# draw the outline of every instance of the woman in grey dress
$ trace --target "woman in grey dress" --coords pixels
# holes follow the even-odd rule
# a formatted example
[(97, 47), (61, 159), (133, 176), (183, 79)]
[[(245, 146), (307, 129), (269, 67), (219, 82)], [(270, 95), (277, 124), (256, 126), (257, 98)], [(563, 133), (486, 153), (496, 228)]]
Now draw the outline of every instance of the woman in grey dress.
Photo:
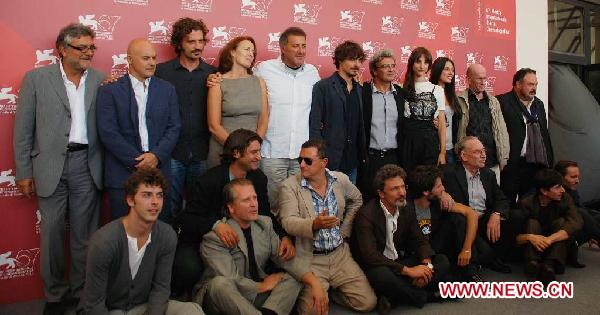
[(208, 161), (208, 166), (212, 167), (220, 164), (220, 155), (222, 151), (222, 146), (231, 131), (241, 128), (248, 129), (256, 132), (260, 136), (264, 138), (267, 128), (269, 114), (268, 110), (267, 91), (265, 83), (262, 79), (252, 74), (252, 70), (256, 57), (256, 47), (254, 38), (247, 36), (233, 38), (219, 53), (219, 71), (222, 75), (222, 81), (218, 84), (209, 87), (207, 112), (209, 129), (212, 135), (209, 146)]

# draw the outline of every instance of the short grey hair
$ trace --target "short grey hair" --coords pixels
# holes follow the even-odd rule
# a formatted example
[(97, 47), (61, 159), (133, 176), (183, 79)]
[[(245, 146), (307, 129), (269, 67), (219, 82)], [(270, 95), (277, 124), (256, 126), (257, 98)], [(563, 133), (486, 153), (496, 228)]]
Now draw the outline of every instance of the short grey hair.
[(456, 143), (454, 148), (455, 150), (456, 156), (460, 159), (461, 152), (465, 150), (466, 148), (466, 144), (468, 141), (472, 141), (476, 140), (479, 141), (479, 139), (477, 137), (473, 136), (465, 136)]
[(374, 76), (375, 72), (377, 68), (377, 65), (382, 59), (387, 58), (391, 58), (395, 60), (396, 60), (392, 50), (384, 49), (377, 52), (370, 58), (369, 63), (369, 70), (371, 75)]
[(58, 51), (60, 47), (64, 47), (71, 43), (75, 38), (79, 38), (85, 36), (91, 37), (93, 39), (95, 38), (95, 34), (94, 30), (90, 27), (79, 23), (71, 23), (61, 29), (57, 37), (55, 45)]

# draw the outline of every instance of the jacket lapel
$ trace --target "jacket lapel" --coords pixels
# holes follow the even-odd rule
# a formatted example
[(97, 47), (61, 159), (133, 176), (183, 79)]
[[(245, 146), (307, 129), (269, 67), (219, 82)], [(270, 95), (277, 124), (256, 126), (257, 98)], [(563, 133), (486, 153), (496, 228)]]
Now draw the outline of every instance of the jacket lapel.
[(60, 69), (60, 65), (57, 64), (50, 67), (53, 67), (51, 72), (50, 81), (54, 89), (66, 110), (70, 113), (70, 106), (64, 83)]
[(463, 164), (459, 164), (455, 167), (457, 168), (455, 172), (456, 178), (460, 187), (462, 191), (464, 200), (468, 205), (469, 197), (468, 190), (468, 186), (466, 174), (466, 169), (461, 165)]
[(331, 78), (331, 83), (338, 96), (341, 98), (344, 112), (346, 112), (346, 96), (343, 90), (342, 89), (344, 88), (339, 80), (336, 73), (334, 73)]
[(120, 79), (120, 83), (125, 92), (129, 97), (129, 109), (130, 119), (133, 126), (134, 126), (136, 138), (136, 142), (138, 149), (142, 150), (141, 143), (141, 138), (139, 132), (138, 107), (138, 105), (135, 97), (135, 93), (133, 89), (131, 80), (127, 74)]
[(245, 274), (248, 273), (249, 275), (249, 262), (248, 249), (246, 241), (243, 233), (240, 227), (235, 220), (231, 219), (229, 219), (227, 223), (228, 223), (237, 234), (239, 238), (238, 246), (244, 255), (245, 259), (244, 266), (245, 270), (241, 271)]
[[(383, 210), (380, 203), (378, 199), (375, 200), (375, 205), (374, 210), (372, 214), (372, 218), (374, 222), (375, 227), (376, 225), (378, 235), (383, 236), (383, 240), (384, 246), (385, 247), (386, 238), (387, 232), (387, 225), (385, 216), (383, 212)], [(400, 211), (400, 209), (397, 210)]]
[(85, 85), (84, 102), (85, 112), (87, 113), (89, 110), (91, 106), (93, 95), (97, 94), (96, 93), (97, 86), (95, 86), (95, 81), (94, 83), (92, 77), (92, 73), (89, 69), (88, 72), (86, 79)]

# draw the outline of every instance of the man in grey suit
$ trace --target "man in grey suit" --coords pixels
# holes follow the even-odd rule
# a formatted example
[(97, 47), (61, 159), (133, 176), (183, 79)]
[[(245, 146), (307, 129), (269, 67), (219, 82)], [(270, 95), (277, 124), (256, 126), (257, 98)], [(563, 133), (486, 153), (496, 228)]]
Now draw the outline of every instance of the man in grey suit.
[[(60, 57), (60, 63), (30, 71), (26, 74), (21, 87), (14, 128), (14, 145), (17, 186), (28, 199), (37, 194), (41, 218), (41, 276), (44, 282), (44, 290), (47, 301), (44, 314), (62, 313), (67, 304), (74, 304), (80, 296), (84, 278), (85, 255), (89, 236), (98, 228), (100, 192), (102, 188), (102, 149), (97, 136), (95, 103), (97, 90), (104, 78), (103, 74), (91, 68), (91, 63), (96, 47), (94, 43), (95, 34), (89, 27), (79, 24), (69, 24), (61, 30), (56, 40), (56, 47)], [(69, 208), (71, 263), (68, 283), (64, 278), (65, 269), (64, 250), (65, 217)]]
[[(226, 221), (236, 233), (239, 239), (237, 246), (229, 249), (213, 231), (205, 234), (201, 247), (202, 256), (206, 263), (205, 279), (213, 278), (204, 286), (199, 295), (200, 299), (207, 298), (204, 304), (208, 313), (239, 314), (290, 314), (302, 286), (298, 281), (304, 282), (310, 292), (313, 311), (317, 314), (327, 314), (328, 300), (326, 292), (305, 261), (295, 258), (285, 261), (279, 256), (279, 237), (274, 231), (271, 219), (267, 216), (259, 216), (257, 196), (251, 181), (242, 178), (233, 180), (224, 187), (225, 208), (230, 218)], [(268, 262), (273, 262), (288, 273), (278, 272), (268, 274)]]
[(163, 174), (157, 168), (141, 167), (126, 180), (124, 187), (129, 212), (127, 216), (113, 221), (104, 226), (93, 235), (90, 241), (86, 270), (86, 280), (82, 300), (79, 306), (80, 314), (139, 315), (145, 314), (154, 315), (203, 315), (200, 306), (194, 303), (184, 303), (176, 301), (169, 301), (171, 272), (177, 240), (176, 234), (168, 224), (157, 220), (162, 209), (165, 189), (167, 184)]

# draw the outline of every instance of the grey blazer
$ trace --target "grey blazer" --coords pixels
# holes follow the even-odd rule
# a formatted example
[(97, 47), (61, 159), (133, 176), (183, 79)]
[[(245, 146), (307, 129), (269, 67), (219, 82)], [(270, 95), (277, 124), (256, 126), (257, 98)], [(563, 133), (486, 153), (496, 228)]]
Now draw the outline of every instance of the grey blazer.
[[(239, 242), (237, 246), (231, 249), (225, 246), (214, 231), (205, 234), (201, 246), (201, 252), (206, 268), (203, 278), (205, 283), (215, 276), (223, 276), (234, 280), (241, 294), (252, 302), (258, 293), (258, 283), (252, 280), (250, 274), (247, 244), (243, 232), (236, 221), (230, 218), (227, 222), (234, 230), (238, 234)], [(284, 262), (278, 255), (278, 250), (280, 242), (278, 235), (274, 231), (271, 219), (267, 216), (259, 216), (257, 220), (252, 223), (251, 230), (255, 259), (258, 269), (259, 276), (263, 278), (267, 276), (264, 270), (269, 260), (285, 270), (296, 280), (301, 281), (304, 274), (310, 271), (309, 266), (295, 258)]]
[[(59, 66), (56, 64), (29, 71), (25, 76), (21, 86), (14, 127), (14, 153), (16, 168), (16, 180), (34, 178), (37, 196), (48, 197), (55, 191), (63, 170), (67, 149), (71, 124), (70, 106)], [(85, 104), (88, 144), (88, 163), (90, 172), (94, 182), (98, 189), (102, 189), (102, 147), (98, 140), (96, 124), (96, 111), (95, 104), (97, 91), (105, 75), (91, 68), (89, 68), (85, 84)]]
[(129, 310), (139, 305), (147, 303), (148, 307), (148, 314), (164, 315), (169, 301), (171, 275), (177, 240), (176, 234), (170, 225), (156, 220), (151, 233), (151, 241), (147, 246), (136, 276), (132, 280), (129, 262), (129, 255), (127, 235), (121, 219), (117, 219), (107, 224), (93, 234), (89, 244), (86, 266), (86, 277), (83, 295), (79, 307), (79, 314), (106, 314), (111, 310)]

